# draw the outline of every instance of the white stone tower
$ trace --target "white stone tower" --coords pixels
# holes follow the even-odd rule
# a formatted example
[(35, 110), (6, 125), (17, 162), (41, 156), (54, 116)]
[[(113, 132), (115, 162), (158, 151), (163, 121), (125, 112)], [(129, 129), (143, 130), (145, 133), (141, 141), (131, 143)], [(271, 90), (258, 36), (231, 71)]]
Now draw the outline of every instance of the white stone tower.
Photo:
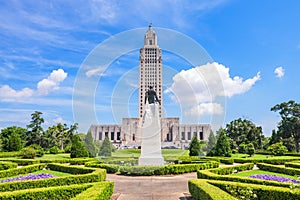
[(163, 99), (162, 90), (162, 52), (157, 43), (157, 37), (156, 33), (152, 30), (152, 25), (150, 22), (149, 28), (145, 35), (144, 40), (144, 46), (140, 50), (139, 78), (139, 90), (138, 95), (139, 99), (138, 104), (138, 118), (142, 118), (145, 111), (145, 94), (149, 87), (152, 86), (161, 102), (161, 105), (159, 105), (159, 118), (163, 117), (162, 116)]

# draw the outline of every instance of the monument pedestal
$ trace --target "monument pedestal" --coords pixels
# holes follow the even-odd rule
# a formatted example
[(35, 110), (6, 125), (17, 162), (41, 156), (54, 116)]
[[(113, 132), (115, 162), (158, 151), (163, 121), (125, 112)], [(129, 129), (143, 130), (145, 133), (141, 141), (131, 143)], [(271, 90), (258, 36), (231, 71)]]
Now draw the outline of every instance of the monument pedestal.
[(145, 112), (142, 123), (141, 133), (142, 137), (141, 148), (141, 155), (139, 159), (139, 165), (150, 166), (164, 165), (164, 160), (161, 153), (161, 130), (159, 114), (159, 108), (157, 104), (147, 104), (146, 107)]

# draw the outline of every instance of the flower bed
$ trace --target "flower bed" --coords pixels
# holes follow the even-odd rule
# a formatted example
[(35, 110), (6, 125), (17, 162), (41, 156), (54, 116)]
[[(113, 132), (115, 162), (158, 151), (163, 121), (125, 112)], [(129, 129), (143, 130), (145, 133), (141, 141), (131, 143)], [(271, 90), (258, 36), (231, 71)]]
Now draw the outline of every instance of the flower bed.
[(281, 182), (287, 182), (298, 183), (300, 182), (294, 179), (278, 176), (273, 175), (261, 174), (256, 174), (254, 175), (249, 176), (249, 178), (254, 178), (266, 180)]
[(56, 177), (51, 174), (42, 173), (40, 174), (30, 174), (26, 176), (21, 176), (13, 178), (9, 178), (7, 179), (1, 180), (2, 183), (7, 182), (19, 181), (30, 180), (45, 179), (51, 178), (55, 178)]

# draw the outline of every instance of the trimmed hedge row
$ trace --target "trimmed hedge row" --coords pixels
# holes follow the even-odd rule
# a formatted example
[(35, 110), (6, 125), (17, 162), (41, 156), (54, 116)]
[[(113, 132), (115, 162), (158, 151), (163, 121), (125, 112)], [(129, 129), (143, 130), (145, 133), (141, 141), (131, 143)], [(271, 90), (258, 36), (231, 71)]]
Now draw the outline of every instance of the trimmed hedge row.
[(21, 168), (17, 168), (11, 169), (0, 171), (0, 178), (3, 178), (17, 175), (22, 174), (30, 173), (33, 172), (38, 171), (46, 167), (46, 164), (36, 164), (34, 165), (26, 166)]
[[(276, 199), (277, 200), (299, 199), (300, 199), (300, 191), (298, 190), (293, 190), (292, 192), (290, 188), (286, 188), (273, 186), (269, 186), (253, 184), (234, 182), (225, 181), (211, 180), (207, 180), (207, 182), (224, 190), (230, 193), (232, 192), (233, 193), (237, 196), (241, 197), (245, 195), (251, 195), (253, 199), (254, 197), (254, 193), (257, 198), (257, 199), (272, 200)], [(244, 194), (246, 190), (247, 194)]]
[(20, 152), (18, 151), (14, 152), (0, 152), (0, 158), (10, 157), (14, 157), (19, 156)]
[(253, 163), (245, 163), (247, 164), (235, 165), (237, 166), (224, 167), (210, 170), (210, 172), (221, 175), (226, 175), (242, 171), (251, 170), (253, 169), (254, 165)]
[(210, 172), (210, 170), (199, 170), (197, 173), (197, 178), (202, 179), (218, 180), (229, 181), (245, 183), (258, 184), (263, 185), (267, 185), (283, 187), (290, 187), (291, 185), (291, 183), (283, 182), (272, 181), (257, 179), (244, 177), (232, 176), (224, 175), (220, 175)]
[(91, 167), (102, 168), (107, 170), (107, 173), (116, 173), (118, 172), (123, 175), (142, 176), (160, 175), (173, 174), (180, 174), (184, 173), (195, 172), (198, 170), (204, 169), (215, 168), (219, 166), (219, 162), (214, 161), (210, 161), (212, 162), (208, 162), (199, 164), (178, 164), (163, 166), (124, 166), (109, 164), (99, 164), (91, 162), (85, 164), (86, 167)]
[(197, 200), (237, 200), (237, 199), (221, 189), (206, 182), (208, 181), (201, 179), (191, 179), (188, 181), (188, 185), (189, 191), (194, 199)]
[(44, 163), (70, 163), (72, 165), (83, 165), (87, 162), (94, 161), (98, 159), (92, 158), (85, 158), (67, 159), (45, 160), (27, 159), (11, 158), (13, 159), (0, 159), (0, 161), (7, 161), (17, 163), (18, 165), (22, 165), (22, 166), (35, 164)]
[(61, 186), (75, 184), (79, 184), (93, 182), (97, 182), (104, 181), (106, 177), (106, 171), (103, 169), (97, 169), (85, 168), (79, 169), (80, 167), (68, 166), (65, 166), (57, 164), (49, 164), (50, 165), (48, 167), (52, 170), (70, 173), (75, 174), (79, 174), (81, 175), (77, 175), (62, 177), (46, 179), (35, 180), (19, 181), (12, 182), (0, 183), (0, 192), (20, 190), (53, 186)]
[(113, 182), (96, 182), (98, 183), (94, 183), (93, 186), (84, 191), (75, 197), (70, 199), (71, 200), (109, 200), (111, 195), (113, 194), (114, 184)]
[(18, 164), (16, 163), (10, 162), (0, 161), (0, 170), (5, 170), (10, 169), (17, 168)]
[(17, 164), (22, 166), (29, 165), (38, 164), (40, 163), (39, 160), (29, 159), (20, 159), (14, 158), (12, 159), (0, 159), (0, 161), (7, 161), (17, 163)]
[(289, 162), (299, 160), (300, 158), (299, 159), (295, 158), (283, 158), (273, 159), (275, 158), (269, 159), (263, 159), (247, 158), (234, 158), (234, 162), (237, 163), (253, 163), (257, 164), (258, 163), (264, 163), (278, 165), (282, 165), (286, 162)]
[(296, 168), (300, 168), (300, 162), (287, 162), (286, 164), (285, 162), (285, 167)]
[(294, 176), (295, 175), (300, 175), (300, 169), (291, 168), (287, 167), (280, 166), (276, 166), (268, 164), (258, 163), (257, 166), (259, 169), (273, 172), (281, 173), (290, 175)]
[(82, 184), (78, 185), (73, 185), (63, 186), (57, 187), (53, 187), (39, 188), (31, 189), (9, 192), (4, 192), (0, 193), (0, 199), (4, 200), (19, 199), (43, 200), (56, 199), (69, 199), (76, 196), (77, 195), (87, 189), (93, 186), (91, 185), (93, 184)]

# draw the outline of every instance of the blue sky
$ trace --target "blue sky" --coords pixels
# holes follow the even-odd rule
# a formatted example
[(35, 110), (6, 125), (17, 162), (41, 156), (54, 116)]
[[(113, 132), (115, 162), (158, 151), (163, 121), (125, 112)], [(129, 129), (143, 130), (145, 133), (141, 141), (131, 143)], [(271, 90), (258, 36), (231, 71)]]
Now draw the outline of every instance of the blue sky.
[[(77, 120), (74, 108), (74, 95), (77, 91), (75, 85), (81, 70), (85, 70), (85, 78), (86, 84), (79, 92), (88, 92), (93, 97), (94, 105), (87, 105), (93, 109), (96, 121), (90, 119), (90, 123), (98, 122), (112, 124), (120, 122), (122, 117), (137, 117), (136, 99), (137, 71), (139, 54), (136, 48), (112, 60), (106, 70), (100, 66), (85, 66), (100, 45), (113, 38), (118, 38), (120, 33), (135, 29), (145, 31), (151, 20), (158, 35), (158, 43), (163, 42), (165, 35), (159, 35), (159, 29), (165, 29), (182, 34), (201, 46), (211, 58), (211, 63), (191, 63), (184, 58), (163, 48), (164, 80), (164, 103), (166, 115), (170, 117), (179, 116), (185, 122), (210, 123), (213, 115), (224, 124), (240, 117), (246, 118), (263, 127), (264, 134), (269, 136), (280, 119), (278, 114), (270, 111), (271, 106), (292, 99), (299, 102), (300, 98), (299, 70), (300, 56), (300, 2), (296, 0), (282, 1), (261, 0), (245, 1), (232, 0), (164, 1), (120, 1), (99, 0), (57, 1), (12, 0), (0, 2), (0, 128), (14, 125), (25, 127), (30, 120), (30, 114), (36, 110), (43, 112), (46, 127), (59, 122), (70, 124), (78, 121), (80, 131), (85, 132), (89, 122), (89, 117), (83, 122)], [(219, 77), (223, 83), (223, 89), (219, 90), (210, 71), (213, 68), (219, 70)], [(183, 79), (188, 81), (189, 88), (193, 91), (192, 100), (187, 98), (189, 89), (181, 88)], [(177, 48), (190, 48), (181, 41), (169, 41)], [(100, 52), (101, 56), (105, 56), (115, 50), (108, 48), (106, 52)], [(138, 46), (143, 44), (143, 37), (135, 38)], [(96, 87), (89, 88), (89, 81), (96, 83)], [(194, 77), (195, 71), (199, 72), (203, 77)], [(195, 53), (191, 47), (189, 53)], [(208, 94), (205, 89), (209, 88)], [(81, 108), (85, 108), (83, 103)]]

